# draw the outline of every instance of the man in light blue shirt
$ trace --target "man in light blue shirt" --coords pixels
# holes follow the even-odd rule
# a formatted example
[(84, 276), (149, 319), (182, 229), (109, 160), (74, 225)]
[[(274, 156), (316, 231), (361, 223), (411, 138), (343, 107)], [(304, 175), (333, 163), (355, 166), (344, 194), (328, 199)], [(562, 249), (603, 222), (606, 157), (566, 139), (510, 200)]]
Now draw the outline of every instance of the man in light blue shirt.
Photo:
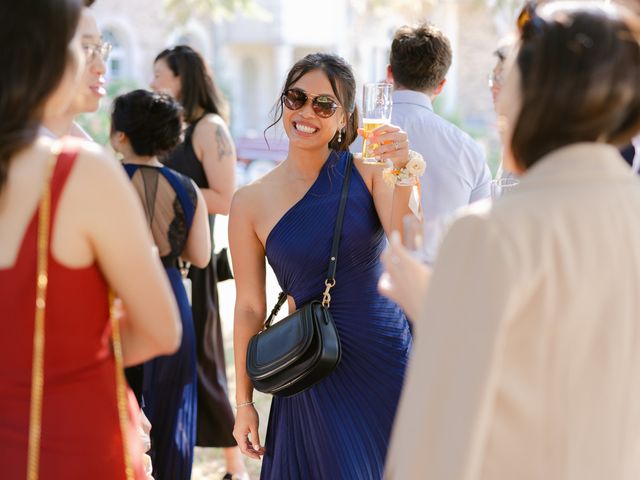
[(434, 113), (432, 102), (443, 90), (452, 58), (451, 46), (445, 35), (433, 25), (422, 24), (415, 27), (402, 26), (395, 34), (390, 53), (390, 64), (387, 69), (387, 80), (394, 85), (392, 119), (392, 124), (397, 125), (407, 132), (411, 149), (422, 154), (427, 164), (425, 173), (421, 178), (421, 196), (425, 222), (440, 221), (460, 207), (489, 196), (491, 192), (491, 175), (482, 151), (477, 143), (467, 134), (451, 123)]

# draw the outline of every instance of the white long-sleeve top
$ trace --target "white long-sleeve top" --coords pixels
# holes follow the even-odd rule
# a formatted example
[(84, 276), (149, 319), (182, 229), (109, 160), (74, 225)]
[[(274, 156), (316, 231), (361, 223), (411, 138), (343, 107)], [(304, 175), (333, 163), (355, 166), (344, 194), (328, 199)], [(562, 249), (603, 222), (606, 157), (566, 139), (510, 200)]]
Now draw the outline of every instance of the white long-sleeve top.
[(599, 144), (576, 144), (551, 153), (523, 175), (519, 187), (496, 201), (477, 202), (453, 223), (442, 244), (426, 299), (425, 315), (415, 323), (415, 343), (388, 456), (386, 478), (396, 480), (638, 480), (640, 472), (640, 181), (623, 161), (615, 148)]

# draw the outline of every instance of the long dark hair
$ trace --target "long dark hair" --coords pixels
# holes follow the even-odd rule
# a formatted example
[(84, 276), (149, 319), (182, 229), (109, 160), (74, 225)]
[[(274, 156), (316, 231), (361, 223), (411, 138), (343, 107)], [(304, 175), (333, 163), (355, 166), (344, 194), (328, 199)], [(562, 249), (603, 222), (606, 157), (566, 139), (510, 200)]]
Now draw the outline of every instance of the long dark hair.
[(561, 147), (580, 142), (605, 142), (619, 146), (627, 143), (640, 129), (640, 29), (636, 20), (622, 10), (610, 5), (600, 5), (593, 2), (583, 4), (565, 5), (561, 2), (534, 10), (530, 5), (529, 21), (521, 26), (521, 41), (516, 64), (521, 76), (521, 91), (522, 105), (511, 140), (511, 148), (516, 162), (526, 170), (543, 156)]
[(68, 64), (73, 58), (69, 46), (76, 30), (82, 5), (80, 0), (23, 0), (0, 2), (0, 55), (0, 63), (3, 67), (0, 73), (0, 193), (7, 180), (10, 160), (16, 153), (32, 144), (35, 139), (43, 116), (45, 102), (60, 84)]
[(185, 121), (191, 125), (199, 119), (198, 110), (202, 109), (206, 113), (218, 114), (228, 123), (229, 119), (227, 103), (213, 79), (213, 75), (198, 52), (186, 45), (178, 45), (164, 50), (155, 58), (154, 63), (160, 60), (164, 60), (175, 76), (180, 77), (181, 90), (179, 100), (183, 108)]
[(314, 53), (306, 56), (294, 64), (287, 76), (279, 99), (274, 108), (274, 122), (265, 129), (265, 140), (267, 130), (279, 122), (283, 114), (282, 96), (295, 83), (306, 74), (319, 69), (325, 73), (337, 98), (344, 110), (347, 119), (346, 126), (342, 135), (342, 140), (338, 142), (338, 131), (329, 143), (329, 148), (336, 150), (347, 150), (356, 138), (359, 120), (359, 115), (355, 100), (356, 90), (356, 84), (354, 75), (350, 65), (342, 58), (334, 54), (320, 53)]

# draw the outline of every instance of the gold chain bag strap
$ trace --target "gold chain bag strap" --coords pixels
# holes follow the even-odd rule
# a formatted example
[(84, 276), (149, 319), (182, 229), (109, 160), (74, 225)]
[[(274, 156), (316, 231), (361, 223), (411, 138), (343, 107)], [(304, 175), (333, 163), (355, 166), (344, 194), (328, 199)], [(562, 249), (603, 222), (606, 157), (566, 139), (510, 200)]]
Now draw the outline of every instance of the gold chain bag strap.
[[(40, 447), (42, 424), (42, 410), (44, 383), (45, 318), (46, 297), (48, 282), (48, 254), (51, 196), (51, 178), (54, 167), (61, 150), (61, 145), (57, 144), (49, 161), (46, 174), (43, 194), (39, 209), (37, 245), (37, 284), (35, 308), (35, 319), (33, 345), (31, 394), (27, 470), (27, 480), (37, 480), (39, 476)], [(128, 422), (126, 391), (123, 369), (122, 347), (120, 338), (119, 323), (114, 313), (113, 297), (110, 293), (110, 316), (115, 364), (117, 404), (124, 449), (125, 472), (127, 480), (134, 480), (133, 470), (129, 455), (127, 430)]]
[(134, 480), (134, 476), (129, 447), (129, 442), (128, 427), (129, 423), (126, 380), (124, 374), (124, 365), (122, 345), (120, 331), (120, 324), (114, 305), (115, 295), (111, 290), (109, 293), (109, 304), (110, 320), (112, 331), (112, 341), (115, 363), (116, 389), (118, 413), (124, 451), (123, 453), (124, 457), (126, 480)]

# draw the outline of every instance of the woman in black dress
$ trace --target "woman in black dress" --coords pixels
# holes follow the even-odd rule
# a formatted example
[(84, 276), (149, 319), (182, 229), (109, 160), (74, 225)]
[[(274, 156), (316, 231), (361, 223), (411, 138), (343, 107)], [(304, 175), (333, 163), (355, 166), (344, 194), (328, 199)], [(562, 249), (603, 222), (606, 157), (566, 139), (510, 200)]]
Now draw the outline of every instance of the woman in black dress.
[[(210, 225), (213, 232), (215, 214), (228, 215), (231, 200), (235, 187), (235, 171), (236, 159), (235, 148), (226, 124), (226, 106), (200, 54), (187, 46), (176, 46), (160, 53), (155, 59), (153, 89), (171, 94), (183, 105), (185, 128), (184, 141), (164, 160), (167, 166), (192, 178), (202, 191), (210, 217)], [(223, 345), (219, 314), (215, 260), (203, 269), (191, 267), (189, 274), (193, 287), (192, 309), (196, 335), (198, 371), (198, 395), (197, 446), (224, 448), (228, 474), (224, 477), (242, 479), (246, 474), (243, 460), (232, 434), (234, 417), (228, 398)]]

